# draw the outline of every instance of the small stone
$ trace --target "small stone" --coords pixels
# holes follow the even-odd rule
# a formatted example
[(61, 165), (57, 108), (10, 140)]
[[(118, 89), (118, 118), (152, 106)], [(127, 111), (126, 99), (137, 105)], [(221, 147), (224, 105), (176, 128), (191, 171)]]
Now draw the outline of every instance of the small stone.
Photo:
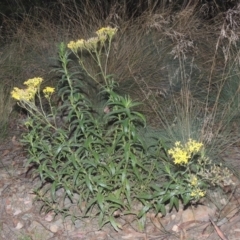
[(79, 198), (79, 194), (74, 193), (73, 196), (73, 200), (74, 202), (78, 202)]
[(24, 225), (20, 222), (18, 222), (16, 227), (15, 228), (17, 229), (21, 229)]
[(75, 227), (78, 228), (82, 227), (82, 221), (78, 220), (76, 220), (75, 223)]
[(227, 203), (227, 202), (225, 198), (221, 198), (223, 199), (220, 199), (220, 203), (223, 205), (226, 205)]
[(58, 189), (56, 192), (56, 196), (59, 197), (63, 195), (64, 193), (64, 189), (62, 188)]
[(64, 203), (64, 207), (68, 208), (71, 207), (72, 203), (70, 199), (66, 198), (65, 197)]
[(49, 213), (45, 216), (44, 220), (45, 218), (45, 221), (50, 222), (54, 219), (54, 213)]
[(16, 209), (14, 213), (12, 214), (15, 216), (23, 212), (19, 209)]
[(175, 225), (172, 227), (172, 231), (177, 232), (179, 231), (179, 227), (176, 225)]
[(54, 233), (56, 233), (58, 231), (59, 227), (60, 226), (55, 225), (51, 225), (50, 227), (50, 231)]

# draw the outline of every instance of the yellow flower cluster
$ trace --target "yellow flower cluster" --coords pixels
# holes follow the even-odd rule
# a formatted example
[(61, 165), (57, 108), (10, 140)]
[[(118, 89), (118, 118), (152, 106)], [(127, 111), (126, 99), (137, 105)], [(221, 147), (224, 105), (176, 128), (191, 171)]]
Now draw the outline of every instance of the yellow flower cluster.
[(191, 178), (190, 183), (193, 188), (192, 188), (190, 196), (194, 198), (198, 199), (202, 197), (204, 197), (206, 192), (202, 190), (198, 187), (199, 183), (198, 178), (197, 179), (196, 175), (192, 175)]
[(54, 93), (55, 89), (56, 88), (49, 87), (45, 87), (47, 88), (43, 89), (43, 91), (45, 98), (49, 99), (52, 94)]
[(192, 153), (196, 153), (200, 151), (199, 150), (203, 147), (203, 143), (201, 143), (191, 139), (190, 138), (185, 147), (187, 150), (188, 151)]
[(169, 155), (171, 155), (174, 160), (174, 163), (177, 164), (187, 164), (192, 156), (192, 154), (199, 152), (199, 151), (203, 146), (203, 144), (191, 139), (189, 139), (189, 141), (184, 145), (183, 146), (180, 142), (176, 142), (175, 145), (176, 146), (172, 148), (168, 151)]
[(11, 96), (15, 99), (20, 101), (22, 100), (31, 101), (34, 97), (36, 93), (36, 91), (32, 88), (24, 89), (20, 89), (15, 87), (11, 93)]
[(82, 50), (84, 49), (88, 50), (92, 50), (97, 48), (99, 42), (102, 44), (106, 41), (109, 36), (110, 40), (115, 34), (117, 32), (117, 28), (105, 27), (106, 28), (102, 28), (97, 31), (96, 30), (97, 37), (89, 38), (88, 40), (80, 39), (76, 41), (70, 41), (67, 46), (70, 49), (74, 52), (76, 53), (78, 50)]
[(20, 89), (16, 87), (15, 87), (11, 93), (11, 95), (14, 99), (18, 100), (22, 101), (20, 100), (30, 101), (34, 98), (38, 88), (42, 82), (43, 80), (44, 79), (37, 77), (39, 78), (33, 78), (28, 80), (23, 83), (26, 85), (27, 85), (27, 89)]
[(96, 34), (98, 35), (99, 38), (106, 36), (105, 37), (109, 36), (111, 38), (116, 34), (117, 30), (117, 28), (105, 27), (106, 28), (102, 28), (97, 31), (96, 30)]
[[(16, 87), (15, 86), (12, 92), (11, 91), (11, 96), (15, 99), (21, 101), (29, 101), (33, 100), (43, 80), (42, 78), (38, 77), (30, 79), (29, 79), (23, 83), (28, 87), (25, 89), (20, 89)], [(50, 87), (46, 87), (43, 91), (45, 95), (46, 98), (49, 98), (52, 93), (53, 93), (55, 89)]]
[(201, 190), (202, 189), (197, 188), (195, 189), (191, 192), (190, 196), (196, 198), (200, 198), (205, 196), (206, 192)]
[(84, 45), (86, 49), (91, 50), (92, 50), (96, 49), (99, 41), (98, 37), (91, 37), (93, 38), (89, 38), (89, 39), (85, 41)]
[(79, 48), (79, 50), (81, 50), (85, 48), (85, 41), (84, 39), (80, 39), (76, 41), (77, 42), (71, 41), (69, 42), (67, 46), (69, 47), (67, 48), (70, 48), (73, 52), (77, 52)]
[(29, 79), (23, 83), (29, 87), (35, 88), (39, 87), (43, 80), (43, 79), (39, 77), (37, 78), (38, 77), (30, 79)]
[(191, 181), (191, 185), (193, 186), (197, 186), (198, 184), (198, 180), (196, 176), (192, 176)]

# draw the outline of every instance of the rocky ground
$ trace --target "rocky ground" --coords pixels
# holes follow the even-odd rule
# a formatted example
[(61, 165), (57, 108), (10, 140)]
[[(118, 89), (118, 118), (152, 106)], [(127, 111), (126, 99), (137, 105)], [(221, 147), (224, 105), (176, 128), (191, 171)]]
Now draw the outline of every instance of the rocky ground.
[[(208, 199), (203, 200), (202, 205), (197, 206), (192, 206), (186, 209), (181, 208), (178, 212), (174, 210), (163, 217), (160, 214), (156, 216), (152, 213), (148, 214), (144, 230), (140, 231), (136, 221), (134, 221), (134, 216), (119, 218), (122, 228), (121, 232), (116, 232), (110, 225), (106, 225), (103, 229), (99, 230), (96, 219), (87, 219), (77, 220), (74, 225), (69, 218), (63, 219), (59, 216), (54, 217), (53, 213), (44, 214), (40, 212), (41, 202), (34, 202), (35, 195), (33, 193), (34, 187), (39, 183), (39, 179), (32, 179), (31, 174), (26, 174), (26, 170), (25, 166), (27, 159), (26, 153), (19, 142), (19, 138), (21, 131), (18, 127), (14, 126), (12, 133), (0, 146), (0, 198), (1, 202), (0, 209), (0, 240), (74, 240), (78, 239), (87, 240), (101, 239), (118, 240), (128, 239), (139, 240), (178, 239), (207, 239), (212, 240), (219, 239), (228, 240), (240, 239), (240, 186), (237, 178), (234, 178), (235, 188), (226, 188), (225, 191), (218, 190), (210, 192)], [(232, 158), (238, 167), (237, 159), (240, 159), (240, 150), (236, 147), (232, 149)]]

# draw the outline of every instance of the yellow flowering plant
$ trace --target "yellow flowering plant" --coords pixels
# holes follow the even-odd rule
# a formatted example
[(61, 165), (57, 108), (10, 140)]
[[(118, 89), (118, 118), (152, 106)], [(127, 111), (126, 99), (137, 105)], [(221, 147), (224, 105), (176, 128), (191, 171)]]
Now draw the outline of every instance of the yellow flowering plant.
[[(121, 211), (123, 215), (131, 213), (137, 215), (133, 207), (137, 200), (136, 195), (150, 188), (156, 163), (148, 155), (146, 147), (138, 133), (137, 126), (145, 126), (145, 117), (134, 109), (139, 103), (135, 102), (128, 96), (122, 96), (114, 91), (116, 84), (109, 76), (108, 67), (109, 54), (112, 40), (118, 29), (107, 27), (97, 31), (97, 37), (84, 40), (70, 41), (67, 45), (63, 43), (59, 45), (59, 67), (56, 71), (58, 76), (61, 74), (57, 91), (61, 105), (57, 107), (52, 106), (51, 97), (56, 88), (47, 87), (40, 92), (40, 85), (41, 81), (37, 78), (33, 80), (28, 80), (25, 84), (30, 97), (19, 97), (20, 90), (15, 89), (12, 94), (21, 106), (26, 108), (32, 117), (27, 120), (25, 124), (29, 131), (24, 135), (22, 140), (29, 152), (29, 158), (28, 163), (36, 167), (36, 171), (41, 178), (42, 184), (35, 192), (39, 200), (43, 201), (45, 209), (50, 209), (56, 213), (68, 214), (73, 213), (72, 208), (63, 206), (56, 202), (66, 202), (65, 199), (71, 200), (75, 206), (81, 207), (81, 202), (87, 202), (85, 209), (80, 209), (83, 217), (98, 217), (100, 227), (109, 222), (117, 231), (122, 227), (113, 216), (116, 211)], [(93, 104), (88, 95), (93, 83), (97, 84), (93, 87), (99, 96), (104, 99), (105, 105), (100, 113), (96, 111)], [(99, 72), (93, 73), (88, 70), (85, 57), (87, 53), (93, 58)], [(49, 101), (50, 110), (46, 110), (42, 101), (43, 96)], [(73, 63), (70, 57), (73, 53), (77, 56), (78, 62)], [(39, 105), (36, 106), (33, 95), (39, 98)], [(98, 88), (99, 84), (97, 76), (101, 77), (101, 89)], [(63, 190), (63, 195), (56, 194), (59, 189)], [(81, 72), (76, 70), (76, 64), (80, 65)], [(78, 199), (72, 198), (78, 193)], [(91, 77), (91, 85), (87, 83)], [(138, 213), (141, 219), (142, 213)]]
[[(23, 84), (27, 86), (27, 88), (22, 89), (15, 87), (13, 89), (11, 93), (12, 98), (13, 98), (18, 101), (18, 105), (23, 108), (27, 110), (29, 114), (29, 118), (34, 118), (51, 125), (54, 129), (54, 127), (50, 122), (48, 117), (43, 108), (43, 105), (41, 97), (40, 88), (41, 84), (44, 80), (40, 77), (36, 77), (26, 80)], [(50, 99), (55, 90), (54, 88), (50, 87), (46, 87), (43, 91), (44, 95), (48, 101), (51, 109), (52, 110)], [(35, 97), (36, 98), (37, 97), (39, 101), (39, 106), (36, 105)], [(53, 114), (51, 111), (50, 115), (52, 116)], [(29, 127), (29, 120), (27, 124)]]
[[(166, 146), (161, 140), (159, 145), (154, 146), (155, 151), (150, 151), (144, 138), (140, 135), (138, 130), (146, 125), (145, 117), (134, 108), (139, 105), (128, 96), (122, 96), (114, 90), (117, 86), (108, 71), (108, 64), (113, 38), (117, 32), (117, 28), (105, 27), (96, 31), (96, 37), (71, 41), (67, 44), (61, 43), (59, 47), (58, 58), (60, 66), (56, 71), (60, 77), (57, 92), (61, 104), (57, 108), (52, 102), (52, 95), (55, 91), (55, 88), (48, 86), (41, 91), (42, 78), (35, 78), (24, 81), (25, 89), (14, 88), (11, 94), (13, 98), (17, 100), (19, 105), (28, 111), (29, 117), (25, 124), (29, 131), (23, 135), (23, 142), (29, 153), (28, 163), (33, 165), (42, 182), (41, 186), (35, 190), (36, 197), (44, 203), (42, 210), (53, 211), (57, 214), (72, 215), (72, 219), (77, 219), (80, 215), (74, 215), (75, 207), (80, 207), (81, 217), (98, 217), (100, 227), (109, 222), (117, 231), (122, 228), (121, 224), (115, 216), (116, 211), (121, 215), (130, 214), (135, 214), (140, 223), (144, 222), (147, 212), (151, 210), (165, 214), (167, 205), (178, 208), (181, 200), (185, 206), (190, 202), (195, 202), (205, 196), (209, 184), (220, 184), (222, 168), (211, 163), (205, 156), (204, 143), (191, 139), (182, 143), (178, 141), (172, 147)], [(105, 102), (101, 113), (97, 112), (90, 98), (91, 86)], [(97, 72), (90, 71), (86, 62), (90, 55), (97, 67)], [(78, 71), (70, 57), (73, 53), (77, 58), (77, 64), (82, 70)], [(42, 103), (43, 96), (48, 101), (47, 107)], [(64, 205), (65, 202), (73, 202), (71, 206)], [(90, 77), (92, 84), (87, 84)], [(225, 173), (224, 178), (230, 175)], [(38, 103), (34, 103), (37, 97)], [(93, 81), (96, 85), (92, 86)], [(62, 196), (59, 192), (63, 192)]]
[[(99, 74), (95, 75), (87, 69), (86, 65), (84, 61), (84, 54), (82, 54), (84, 50), (89, 53), (91, 57), (94, 61), (99, 67), (100, 70), (100, 75), (102, 76), (105, 85), (111, 84), (111, 81), (109, 81), (109, 73), (107, 72), (108, 68), (108, 62), (110, 54), (111, 46), (114, 35), (117, 33), (117, 28), (108, 27), (104, 27), (96, 31), (96, 37), (94, 37), (84, 40), (85, 39), (81, 39), (74, 41), (70, 41), (67, 45), (67, 46), (75, 55), (78, 59), (79, 63), (88, 75), (92, 79), (99, 84), (101, 84), (101, 82), (96, 78)], [(104, 55), (104, 60), (103, 58)]]
[(220, 185), (229, 179), (232, 173), (226, 168), (221, 167), (221, 164), (217, 165), (212, 163), (205, 155), (206, 151), (202, 142), (199, 142), (190, 138), (187, 142), (183, 143), (177, 141), (172, 148), (168, 148), (161, 141), (160, 147), (164, 152), (161, 156), (164, 164), (165, 182), (161, 186), (153, 185), (154, 193), (150, 196), (159, 196), (152, 199), (156, 210), (159, 210), (164, 213), (165, 211), (165, 204), (169, 203), (170, 208), (175, 207), (178, 209), (180, 200), (185, 205), (191, 202), (195, 203), (205, 196), (210, 186)]

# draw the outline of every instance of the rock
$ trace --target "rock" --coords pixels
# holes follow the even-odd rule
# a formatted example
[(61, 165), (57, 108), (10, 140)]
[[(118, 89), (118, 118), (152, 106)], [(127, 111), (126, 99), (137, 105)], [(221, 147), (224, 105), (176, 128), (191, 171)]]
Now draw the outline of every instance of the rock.
[(18, 222), (16, 227), (14, 228), (19, 229), (23, 228), (24, 225), (20, 222)]
[(77, 229), (83, 226), (82, 221), (80, 220), (76, 220), (75, 222), (75, 226)]
[(64, 207), (66, 208), (70, 208), (72, 205), (72, 203), (70, 199), (69, 198), (65, 198), (64, 203)]
[(12, 214), (15, 216), (20, 214), (21, 213), (23, 212), (19, 209), (15, 209), (14, 213)]
[(175, 224), (172, 228), (172, 231), (177, 232), (179, 232), (179, 227), (176, 225)]
[(56, 233), (58, 231), (59, 227), (58, 225), (54, 224), (50, 226), (50, 231), (54, 233)]

